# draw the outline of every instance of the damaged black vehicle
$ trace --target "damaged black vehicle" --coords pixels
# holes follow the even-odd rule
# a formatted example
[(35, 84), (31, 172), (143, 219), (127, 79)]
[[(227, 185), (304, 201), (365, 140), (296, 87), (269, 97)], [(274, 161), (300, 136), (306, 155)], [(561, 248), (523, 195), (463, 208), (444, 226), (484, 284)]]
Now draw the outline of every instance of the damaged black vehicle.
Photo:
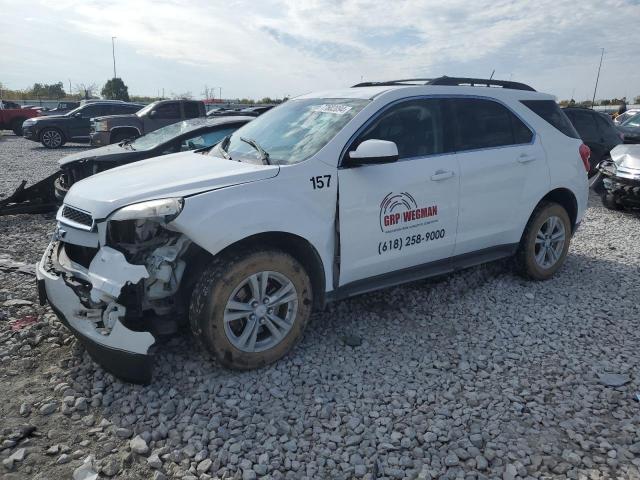
[(136, 139), (76, 153), (66, 156), (59, 160), (60, 170), (40, 181), (27, 187), (27, 181), (23, 180), (13, 194), (0, 200), (0, 216), (4, 215), (55, 212), (71, 186), (82, 179), (113, 168), (147, 159), (174, 153), (211, 147), (255, 117), (241, 116), (206, 118), (196, 118), (168, 125)]
[(603, 183), (597, 192), (600, 193), (603, 205), (608, 209), (619, 210), (626, 208), (640, 208), (640, 145), (623, 144), (615, 147), (611, 152), (611, 159), (603, 161), (597, 166)]

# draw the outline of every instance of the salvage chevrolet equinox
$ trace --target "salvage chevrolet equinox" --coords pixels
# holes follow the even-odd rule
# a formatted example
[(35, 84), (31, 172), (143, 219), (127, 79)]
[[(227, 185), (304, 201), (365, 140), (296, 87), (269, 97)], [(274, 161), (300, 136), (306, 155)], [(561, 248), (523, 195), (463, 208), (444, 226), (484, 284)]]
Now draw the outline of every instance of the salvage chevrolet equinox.
[(193, 336), (227, 368), (254, 369), (278, 360), (299, 341), (312, 312), (331, 301), (511, 256), (522, 275), (534, 280), (548, 280), (564, 263), (570, 240), (586, 211), (588, 190), (589, 151), (553, 98), (518, 82), (444, 77), (431, 80), (402, 80), (361, 84), (352, 88), (304, 95), (278, 106), (231, 134), (211, 149), (177, 153), (128, 165), (92, 176), (73, 185), (57, 215), (57, 229), (37, 268), (38, 292), (99, 363), (123, 379), (143, 383), (151, 380), (151, 358), (157, 337), (174, 333), (181, 324), (190, 326)]

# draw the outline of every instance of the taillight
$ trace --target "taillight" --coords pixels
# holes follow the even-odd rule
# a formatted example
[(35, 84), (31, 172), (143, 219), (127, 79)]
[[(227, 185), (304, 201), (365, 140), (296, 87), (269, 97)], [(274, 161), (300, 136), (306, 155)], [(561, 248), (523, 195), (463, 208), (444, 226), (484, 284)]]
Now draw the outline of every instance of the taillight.
[(589, 147), (583, 143), (583, 144), (580, 145), (579, 149), (579, 153), (583, 162), (586, 171), (589, 172), (591, 168), (589, 161), (591, 152)]

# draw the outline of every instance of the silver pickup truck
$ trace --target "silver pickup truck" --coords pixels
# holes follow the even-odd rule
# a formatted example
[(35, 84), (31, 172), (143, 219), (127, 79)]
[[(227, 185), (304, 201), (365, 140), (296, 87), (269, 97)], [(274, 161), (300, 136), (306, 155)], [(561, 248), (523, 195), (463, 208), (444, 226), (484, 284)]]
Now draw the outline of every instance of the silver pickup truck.
[(183, 100), (161, 100), (150, 104), (133, 114), (103, 116), (94, 118), (92, 122), (90, 134), (90, 142), (92, 146), (103, 146), (120, 142), (126, 139), (134, 139), (164, 126), (188, 119), (206, 116), (206, 110), (203, 101)]

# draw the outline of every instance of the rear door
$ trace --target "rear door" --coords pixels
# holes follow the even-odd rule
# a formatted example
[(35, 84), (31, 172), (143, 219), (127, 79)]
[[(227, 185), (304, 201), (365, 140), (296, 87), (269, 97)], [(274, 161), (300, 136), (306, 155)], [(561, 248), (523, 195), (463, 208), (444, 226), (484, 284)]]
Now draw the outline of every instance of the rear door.
[(493, 99), (469, 97), (453, 99), (453, 118), (456, 129), (456, 154), (460, 167), (460, 195), (459, 216), (455, 255), (459, 255), (513, 243), (519, 241), (522, 220), (529, 217), (542, 192), (546, 192), (549, 184), (549, 175), (544, 150), (532, 131), (522, 120), (503, 104)]
[(340, 168), (339, 173), (340, 286), (356, 281), (387, 274), (402, 274), (402, 270), (450, 258), (453, 251), (456, 238), (460, 173), (456, 156), (452, 154), (446, 133), (445, 101), (425, 98), (406, 100), (389, 107), (367, 125), (346, 150), (354, 150), (363, 140), (374, 139), (393, 141), (398, 146), (399, 160), (393, 163), (364, 165)]

